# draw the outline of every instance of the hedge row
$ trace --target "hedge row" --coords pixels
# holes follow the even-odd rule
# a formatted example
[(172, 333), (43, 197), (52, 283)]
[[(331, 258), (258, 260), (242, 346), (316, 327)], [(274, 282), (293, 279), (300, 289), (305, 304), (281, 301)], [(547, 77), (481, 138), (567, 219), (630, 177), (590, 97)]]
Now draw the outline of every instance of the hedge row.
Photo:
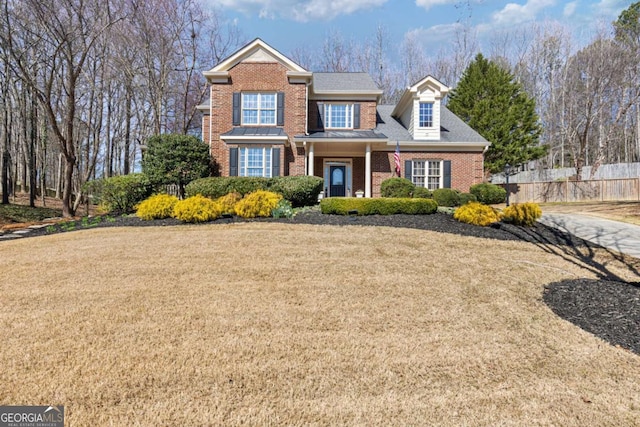
[(322, 178), (311, 176), (286, 176), (284, 177), (265, 178), (255, 177), (213, 177), (194, 180), (186, 186), (185, 191), (187, 197), (199, 194), (212, 199), (218, 198), (230, 193), (238, 193), (243, 196), (258, 190), (270, 191), (280, 194), (295, 207), (309, 206), (317, 204), (318, 196), (323, 188), (324, 182)]
[(326, 214), (351, 215), (372, 215), (377, 214), (381, 215), (404, 214), (418, 215), (421, 214), (434, 214), (437, 210), (437, 203), (430, 199), (398, 198), (349, 198), (333, 197), (324, 199), (320, 203), (321, 213)]

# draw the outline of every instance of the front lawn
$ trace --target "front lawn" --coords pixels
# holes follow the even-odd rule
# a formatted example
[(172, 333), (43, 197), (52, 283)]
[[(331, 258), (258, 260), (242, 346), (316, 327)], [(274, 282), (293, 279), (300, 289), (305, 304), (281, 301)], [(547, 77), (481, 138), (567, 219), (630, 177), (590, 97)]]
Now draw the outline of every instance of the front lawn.
[[(594, 270), (530, 243), (479, 238), (405, 228), (315, 225), (253, 222), (171, 227), (109, 227), (3, 242), (0, 260), (0, 367), (0, 402), (6, 405), (63, 404), (68, 425), (474, 425), (640, 425), (640, 356), (611, 345), (556, 316), (542, 300), (545, 285), (567, 279), (595, 278)], [(605, 263), (610, 272), (637, 281), (623, 264), (596, 251), (592, 260)]]

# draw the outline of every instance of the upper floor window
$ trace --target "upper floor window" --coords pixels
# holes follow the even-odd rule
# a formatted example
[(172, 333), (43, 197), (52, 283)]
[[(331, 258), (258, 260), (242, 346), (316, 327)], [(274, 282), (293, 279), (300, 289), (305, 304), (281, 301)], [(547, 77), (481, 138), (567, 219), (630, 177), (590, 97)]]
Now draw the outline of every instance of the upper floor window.
[(242, 125), (276, 125), (276, 93), (242, 93)]
[(433, 103), (420, 102), (419, 107), (419, 127), (423, 128), (429, 127), (433, 127)]
[(438, 160), (412, 160), (411, 179), (414, 185), (421, 187), (425, 187), (430, 190), (434, 190), (442, 187), (442, 161)]
[(353, 104), (324, 104), (324, 114), (325, 126), (326, 128), (347, 129), (354, 129), (353, 119), (354, 115), (353, 110)]

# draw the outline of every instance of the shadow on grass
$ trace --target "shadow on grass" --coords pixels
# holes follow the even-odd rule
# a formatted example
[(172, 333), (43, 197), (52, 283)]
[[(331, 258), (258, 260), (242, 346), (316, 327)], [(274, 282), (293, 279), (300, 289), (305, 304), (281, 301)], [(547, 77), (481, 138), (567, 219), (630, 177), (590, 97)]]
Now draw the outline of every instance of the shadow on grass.
[(627, 283), (640, 287), (640, 281), (630, 282), (611, 271), (608, 266), (609, 262), (599, 262), (595, 260), (596, 250), (606, 252), (615, 260), (627, 268), (631, 272), (640, 278), (640, 260), (603, 247), (556, 228), (539, 223), (534, 227), (530, 228), (513, 226), (501, 224), (500, 229), (508, 232), (522, 240), (532, 243), (548, 253), (556, 255), (573, 264), (587, 269), (596, 275), (600, 279)]

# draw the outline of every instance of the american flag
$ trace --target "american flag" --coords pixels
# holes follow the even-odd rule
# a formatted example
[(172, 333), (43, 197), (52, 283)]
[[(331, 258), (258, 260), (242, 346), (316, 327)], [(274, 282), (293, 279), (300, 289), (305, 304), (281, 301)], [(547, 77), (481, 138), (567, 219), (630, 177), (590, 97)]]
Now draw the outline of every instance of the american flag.
[(401, 172), (400, 153), (399, 143), (397, 140), (396, 145), (396, 149), (394, 154), (395, 170), (396, 173), (399, 178), (401, 176)]

